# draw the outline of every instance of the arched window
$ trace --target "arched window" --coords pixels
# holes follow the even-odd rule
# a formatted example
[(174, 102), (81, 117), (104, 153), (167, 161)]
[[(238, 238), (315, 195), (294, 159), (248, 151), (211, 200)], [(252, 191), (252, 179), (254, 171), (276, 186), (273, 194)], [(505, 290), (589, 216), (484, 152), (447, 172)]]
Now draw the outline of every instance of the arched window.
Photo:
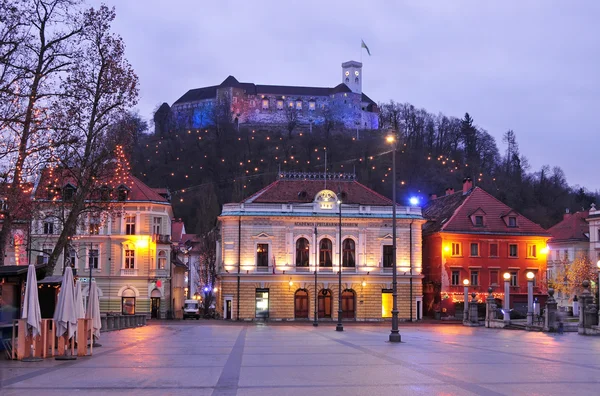
[(296, 243), (296, 267), (309, 267), (309, 241), (305, 238), (299, 238)]
[(355, 83), (358, 84), (359, 83), (359, 79), (357, 76), (355, 79)]
[(320, 241), (319, 254), (319, 266), (324, 267), (332, 267), (332, 244), (331, 239), (325, 238)]
[(158, 253), (157, 269), (166, 269), (167, 257), (166, 251), (162, 250)]
[(349, 83), (349, 79), (350, 78), (346, 77), (345, 82), (348, 83)]
[(343, 267), (355, 267), (355, 243), (353, 239), (348, 238), (343, 241), (343, 261), (342, 263)]

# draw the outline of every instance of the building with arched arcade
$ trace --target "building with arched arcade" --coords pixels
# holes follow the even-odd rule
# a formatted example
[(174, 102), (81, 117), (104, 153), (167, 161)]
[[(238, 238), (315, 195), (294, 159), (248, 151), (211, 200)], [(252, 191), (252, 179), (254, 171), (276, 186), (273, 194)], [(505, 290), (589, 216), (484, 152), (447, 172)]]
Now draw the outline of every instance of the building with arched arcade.
[[(220, 283), (217, 299), (217, 308), (225, 319), (313, 320), (316, 310), (319, 320), (336, 320), (338, 309), (338, 270), (342, 273), (341, 299), (343, 320), (381, 320), (391, 317), (393, 253), (392, 244), (392, 201), (357, 182), (353, 175), (297, 174), (280, 174), (278, 180), (239, 203), (225, 204), (219, 218), (220, 240), (217, 247)], [(397, 254), (399, 319), (418, 319), (422, 317), (421, 254), (421, 227), (424, 221), (419, 207), (397, 207)]]

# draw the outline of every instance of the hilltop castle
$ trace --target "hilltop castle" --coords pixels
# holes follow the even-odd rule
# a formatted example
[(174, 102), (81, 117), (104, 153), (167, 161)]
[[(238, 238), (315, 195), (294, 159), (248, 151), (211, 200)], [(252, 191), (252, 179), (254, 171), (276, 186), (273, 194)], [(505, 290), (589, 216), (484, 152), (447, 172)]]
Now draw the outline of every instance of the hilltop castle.
[(191, 89), (170, 106), (164, 102), (154, 115), (157, 135), (166, 132), (169, 120), (184, 128), (201, 128), (216, 124), (223, 115), (237, 125), (258, 126), (263, 125), (278, 126), (288, 126), (293, 122), (295, 126), (306, 127), (325, 125), (329, 129), (340, 127), (351, 129), (378, 129), (378, 105), (362, 92), (362, 62), (349, 61), (342, 64), (342, 82), (334, 87), (313, 87), (270, 85), (259, 85), (252, 83), (242, 83), (230, 75), (220, 85)]

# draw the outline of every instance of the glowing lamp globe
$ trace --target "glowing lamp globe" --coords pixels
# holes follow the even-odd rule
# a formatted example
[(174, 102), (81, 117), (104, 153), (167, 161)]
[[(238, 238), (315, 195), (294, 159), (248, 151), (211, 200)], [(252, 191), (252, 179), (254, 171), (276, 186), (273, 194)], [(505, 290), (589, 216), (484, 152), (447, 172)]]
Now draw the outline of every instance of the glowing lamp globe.
[(530, 271), (531, 272), (527, 272), (526, 276), (529, 281), (530, 279), (530, 281), (534, 279), (535, 275), (534, 273)]
[(389, 143), (394, 143), (395, 141), (395, 136), (392, 134), (390, 134), (386, 136), (386, 141)]
[(600, 271), (600, 260), (598, 260), (597, 265), (597, 266)]
[(463, 281), (463, 285), (466, 286), (470, 285), (469, 284), (469, 280), (468, 279), (464, 279)]
[(503, 276), (504, 280), (508, 281), (510, 278), (510, 273), (507, 272), (503, 274)]

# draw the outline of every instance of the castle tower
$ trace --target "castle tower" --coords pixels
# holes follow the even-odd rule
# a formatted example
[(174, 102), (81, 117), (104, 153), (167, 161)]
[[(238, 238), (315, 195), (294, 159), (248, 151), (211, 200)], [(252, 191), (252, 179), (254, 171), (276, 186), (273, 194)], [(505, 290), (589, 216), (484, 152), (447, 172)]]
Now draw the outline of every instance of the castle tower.
[(362, 93), (362, 63), (355, 61), (350, 61), (342, 63), (342, 82), (346, 84), (352, 91), (352, 92), (360, 94)]

